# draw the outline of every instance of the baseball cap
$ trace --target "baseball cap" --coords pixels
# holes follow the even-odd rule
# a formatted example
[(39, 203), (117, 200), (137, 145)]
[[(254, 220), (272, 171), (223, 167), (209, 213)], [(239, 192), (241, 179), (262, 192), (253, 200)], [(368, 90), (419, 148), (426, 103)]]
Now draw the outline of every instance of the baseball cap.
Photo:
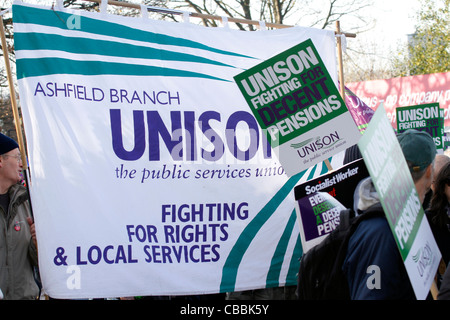
[(430, 134), (424, 131), (420, 131), (413, 129), (409, 129), (397, 135), (398, 140), (401, 147), (406, 160), (410, 162), (410, 170), (415, 172), (419, 172), (425, 169), (432, 163), (435, 158), (436, 154), (436, 149), (434, 141)]

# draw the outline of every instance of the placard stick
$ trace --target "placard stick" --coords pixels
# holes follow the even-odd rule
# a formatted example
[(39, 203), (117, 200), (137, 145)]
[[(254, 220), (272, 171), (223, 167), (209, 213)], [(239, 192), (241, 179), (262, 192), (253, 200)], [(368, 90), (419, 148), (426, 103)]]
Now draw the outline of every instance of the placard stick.
[[(336, 20), (336, 29), (335, 33), (337, 36), (337, 46), (338, 54), (339, 82), (340, 86), (339, 90), (343, 100), (345, 101), (345, 89), (344, 80), (343, 70), (342, 49), (342, 44), (341, 35), (343, 35), (343, 33), (341, 33), (340, 26), (340, 22)], [(324, 161), (329, 171), (333, 170), (331, 165), (328, 159), (324, 160)], [(347, 36), (346, 33), (345, 36)]]
[(9, 85), (11, 103), (14, 119), (18, 142), (22, 158), (23, 170), (25, 171), (28, 169), (27, 160), (22, 129), (18, 109), (12, 74), (9, 61), (9, 56), (8, 49), (6, 41), (6, 36), (2, 17), (0, 14), (0, 33), (1, 41), (3, 52), (5, 67), (7, 73), (8, 87)]
[(437, 300), (437, 297), (439, 292), (437, 286), (435, 279), (432, 283), (430, 290), (433, 298), (435, 300)]
[[(337, 41), (338, 59), (339, 77), (340, 89), (339, 89), (343, 100), (345, 101), (345, 88), (344, 83), (343, 68), (342, 53), (342, 49), (341, 36), (342, 34), (340, 30), (340, 22), (336, 20), (336, 30), (335, 34), (337, 35)], [(324, 161), (329, 171), (332, 171), (333, 169), (328, 159), (324, 160)]]
[(328, 170), (331, 171), (333, 170), (331, 163), (330, 163), (329, 159), (325, 159), (324, 162)]
[(345, 101), (345, 86), (343, 70), (342, 48), (342, 41), (341, 37), (343, 34), (341, 33), (340, 26), (340, 21), (336, 21), (336, 29), (337, 41), (338, 59), (339, 77), (339, 81), (340, 87), (339, 89), (343, 100)]

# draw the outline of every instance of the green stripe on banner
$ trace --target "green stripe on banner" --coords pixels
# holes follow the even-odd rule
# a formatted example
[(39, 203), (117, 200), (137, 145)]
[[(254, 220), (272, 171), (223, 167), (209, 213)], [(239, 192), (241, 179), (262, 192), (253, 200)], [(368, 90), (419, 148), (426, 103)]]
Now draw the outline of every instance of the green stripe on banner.
[(307, 181), (311, 180), (314, 177), (316, 169), (317, 169), (317, 164), (313, 166), (307, 178)]
[(231, 66), (209, 59), (189, 54), (176, 52), (148, 47), (117, 42), (76, 37), (67, 37), (53, 34), (35, 33), (16, 33), (15, 38), (16, 50), (55, 50), (79, 54), (94, 54), (98, 55), (131, 58), (173, 61), (190, 62), (210, 64), (214, 65), (231, 67)]
[(297, 284), (297, 275), (299, 270), (300, 264), (300, 259), (302, 255), (303, 252), (301, 242), (300, 235), (299, 235), (296, 242), (290, 264), (286, 279), (286, 286), (295, 285)]
[(287, 253), (287, 249), (292, 232), (293, 231), (296, 219), (296, 213), (294, 209), (289, 219), (278, 244), (276, 248), (272, 259), (270, 268), (267, 275), (266, 282), (266, 287), (279, 287), (279, 279), (284, 259), (285, 254)]
[(245, 228), (237, 240), (226, 260), (222, 272), (222, 278), (220, 286), (220, 292), (231, 292), (235, 291), (235, 287), (238, 269), (245, 253), (254, 238), (264, 224), (271, 216), (275, 212), (277, 208), (284, 200), (287, 197), (294, 187), (307, 171), (306, 169), (296, 175), (292, 176), (265, 206), (261, 210), (249, 224)]
[(192, 77), (210, 79), (222, 81), (229, 81), (204, 74), (193, 72), (160, 67), (120, 63), (96, 61), (82, 61), (59, 58), (39, 58), (33, 59), (25, 58), (23, 59), (17, 59), (16, 63), (17, 67), (17, 79), (28, 77), (39, 76), (54, 74), (66, 74), (89, 75), (126, 75), (143, 76)]
[[(118, 38), (148, 42), (157, 44), (179, 46), (205, 50), (216, 53), (233, 56), (251, 58), (247, 56), (207, 46), (201, 43), (181, 38), (141, 30), (119, 24), (86, 17), (82, 15), (78, 15), (52, 9), (44, 9), (24, 6), (22, 5), (13, 5), (13, 17), (14, 23), (21, 23), (34, 24), (58, 28), (70, 31), (79, 31), (101, 35), (110, 36)], [(67, 21), (74, 16), (79, 17), (80, 30), (74, 29), (69, 29)], [(126, 34), (126, 38), (121, 36)]]

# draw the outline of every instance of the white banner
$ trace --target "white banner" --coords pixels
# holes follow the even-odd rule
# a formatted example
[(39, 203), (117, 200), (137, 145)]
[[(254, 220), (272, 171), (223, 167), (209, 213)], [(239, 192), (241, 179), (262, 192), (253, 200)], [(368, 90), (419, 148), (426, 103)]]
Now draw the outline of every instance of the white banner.
[(310, 37), (336, 83), (335, 46), (334, 32), (307, 28), (292, 28), (273, 31), (245, 32), (223, 28), (207, 28), (187, 23), (175, 23), (63, 9), (59, 10), (17, 3), (13, 7), (17, 72), (31, 171), (31, 194), (38, 238), (40, 270), (45, 292), (55, 298), (75, 298), (216, 293), (295, 284), (301, 248), (294, 206), (293, 187), (298, 183), (326, 171), (325, 166), (316, 166), (288, 179), (233, 80), (234, 75)]

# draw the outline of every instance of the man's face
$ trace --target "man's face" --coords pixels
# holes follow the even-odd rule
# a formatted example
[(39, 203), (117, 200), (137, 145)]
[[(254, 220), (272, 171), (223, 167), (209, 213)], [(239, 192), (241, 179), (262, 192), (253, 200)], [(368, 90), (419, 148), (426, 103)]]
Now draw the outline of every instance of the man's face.
[(4, 181), (8, 181), (11, 185), (11, 186), (15, 184), (21, 180), (21, 175), (23, 166), (22, 163), (20, 152), (18, 148), (17, 148), (7, 153), (0, 156), (0, 178)]

